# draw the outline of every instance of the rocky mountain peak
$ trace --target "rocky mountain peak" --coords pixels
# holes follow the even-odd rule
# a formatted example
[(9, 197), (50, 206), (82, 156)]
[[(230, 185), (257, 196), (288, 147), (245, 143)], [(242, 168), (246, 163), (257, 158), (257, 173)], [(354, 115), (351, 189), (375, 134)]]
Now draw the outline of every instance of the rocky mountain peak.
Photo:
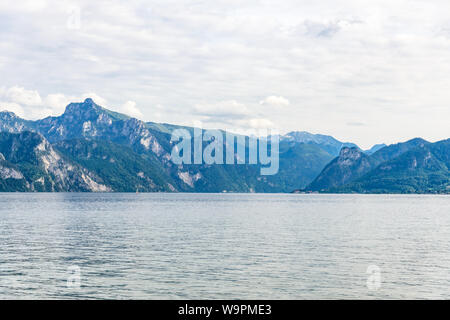
[(81, 103), (71, 103), (67, 106), (65, 111), (63, 115), (65, 117), (82, 118), (91, 119), (98, 116), (101, 112), (102, 108), (94, 102), (91, 98), (87, 98)]
[(9, 111), (4, 111), (0, 112), (0, 131), (15, 132), (19, 132), (25, 129), (25, 121), (19, 117), (14, 113)]
[(348, 148), (354, 147), (359, 149), (357, 145), (353, 143), (343, 142), (340, 141), (331, 136), (319, 134), (312, 134), (308, 132), (304, 131), (293, 131), (295, 132), (290, 132), (284, 136), (281, 137), (282, 140), (286, 139), (289, 141), (294, 141), (300, 143), (312, 144), (312, 143), (320, 145), (323, 149), (329, 153), (334, 156), (338, 156), (341, 149), (345, 147), (350, 147)]
[(18, 118), (16, 114), (15, 113), (10, 111), (5, 110), (0, 112), (0, 119), (3, 120), (12, 120)]
[(380, 144), (376, 144), (369, 149), (364, 151), (366, 154), (370, 155), (387, 146), (386, 144), (382, 143)]
[(352, 166), (357, 162), (367, 157), (364, 154), (361, 150), (355, 147), (343, 147), (341, 150), (337, 159), (337, 164), (343, 166)]
[(362, 155), (362, 153), (358, 148), (354, 147), (344, 147), (340, 150), (339, 157), (343, 160), (355, 160), (359, 159)]
[(350, 181), (362, 176), (371, 169), (371, 165), (370, 158), (366, 155), (357, 147), (343, 147), (340, 151), (339, 156), (329, 163), (310, 185), (306, 188), (315, 191), (325, 190), (344, 185)]

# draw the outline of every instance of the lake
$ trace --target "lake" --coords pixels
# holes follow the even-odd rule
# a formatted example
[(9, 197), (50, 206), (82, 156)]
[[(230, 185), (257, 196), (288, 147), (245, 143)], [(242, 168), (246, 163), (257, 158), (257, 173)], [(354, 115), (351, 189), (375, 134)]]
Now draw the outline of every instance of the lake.
[(450, 298), (450, 196), (414, 195), (225, 194), (163, 194), (55, 193), (40, 194), (2, 193), (0, 197), (0, 299), (75, 299), (374, 299), (403, 299)]

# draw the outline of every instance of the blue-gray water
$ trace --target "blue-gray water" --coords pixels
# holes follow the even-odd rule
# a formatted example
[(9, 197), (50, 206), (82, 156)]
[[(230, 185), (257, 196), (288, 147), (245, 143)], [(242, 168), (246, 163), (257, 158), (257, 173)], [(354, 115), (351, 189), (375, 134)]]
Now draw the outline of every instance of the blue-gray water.
[(407, 298), (450, 298), (450, 196), (380, 195), (301, 195), (247, 194), (0, 194), (0, 298), (31, 298), (44, 299), (63, 298), (160, 299), (250, 299)]

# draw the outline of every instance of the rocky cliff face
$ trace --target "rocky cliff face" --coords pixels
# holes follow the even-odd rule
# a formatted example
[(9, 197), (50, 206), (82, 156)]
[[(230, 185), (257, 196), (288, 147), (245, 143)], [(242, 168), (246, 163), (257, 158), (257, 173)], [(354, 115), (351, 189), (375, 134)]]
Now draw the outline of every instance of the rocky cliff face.
[[(27, 191), (108, 191), (111, 189), (101, 183), (99, 178), (95, 174), (64, 158), (61, 154), (54, 150), (52, 146), (43, 136), (38, 133), (26, 131), (16, 134), (10, 133), (0, 132), (0, 151), (2, 155), (0, 162), (0, 176), (5, 180), (21, 180), (13, 182), (16, 184), (20, 181), (20, 186)], [(7, 185), (2, 188), (7, 190)]]
[(54, 148), (69, 158), (74, 160), (85, 168), (99, 176), (104, 183), (110, 187), (113, 191), (128, 192), (133, 192), (137, 190), (141, 192), (162, 191), (171, 191), (169, 183), (174, 183), (168, 175), (159, 167), (157, 162), (153, 163), (151, 159), (147, 159), (130, 148), (107, 141), (83, 139), (74, 139), (70, 140), (64, 140), (54, 144)]
[(72, 103), (68, 105), (64, 113), (59, 117), (50, 117), (36, 121), (35, 126), (37, 131), (41, 133), (52, 143), (58, 141), (83, 137), (83, 138), (102, 139), (124, 143), (138, 147), (140, 146), (147, 150), (152, 148), (159, 149), (156, 140), (152, 135), (143, 121), (112, 112), (97, 105), (93, 100), (88, 98), (83, 103)]
[(370, 158), (358, 149), (356, 148), (348, 148), (344, 147), (340, 152), (339, 156), (326, 166), (318, 177), (309, 185), (308, 189), (314, 191), (320, 191), (343, 185), (355, 179), (360, 177), (372, 169), (372, 164)]
[(41, 133), (52, 143), (64, 140), (82, 138), (110, 141), (119, 144), (129, 146), (135, 151), (141, 153), (146, 153), (161, 159), (167, 159), (170, 153), (170, 146), (163, 147), (153, 132), (149, 129), (147, 124), (143, 121), (110, 111), (95, 104), (93, 100), (88, 98), (82, 103), (72, 103), (68, 105), (64, 114), (59, 117), (51, 117), (35, 122), (36, 130)]
[(12, 112), (7, 111), (4, 111), (0, 112), (0, 132), (4, 132), (17, 133), (26, 130), (33, 130), (33, 127), (32, 122), (27, 121), (22, 119), (18, 117)]

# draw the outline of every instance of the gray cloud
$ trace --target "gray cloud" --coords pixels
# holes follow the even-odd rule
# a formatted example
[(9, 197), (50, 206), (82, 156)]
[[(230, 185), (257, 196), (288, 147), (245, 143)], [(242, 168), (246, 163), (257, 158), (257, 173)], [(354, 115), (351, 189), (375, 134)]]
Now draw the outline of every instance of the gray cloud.
[[(206, 119), (211, 125), (227, 126), (238, 118), (242, 126), (267, 122), (285, 130), (306, 130), (333, 135), (342, 140), (351, 140), (364, 146), (382, 142), (388, 143), (419, 136), (432, 140), (449, 138), (448, 120), (450, 116), (448, 85), (450, 38), (448, 34), (450, 2), (444, 1), (382, 1), (370, 4), (354, 0), (322, 1), (318, 2), (237, 0), (217, 1), (74, 1), (0, 1), (0, 67), (3, 92), (16, 88), (39, 95), (42, 102), (33, 105), (28, 101), (21, 101), (4, 92), (0, 96), (0, 108), (11, 108), (34, 117), (61, 112), (67, 99), (83, 97), (87, 92), (102, 97), (109, 107), (130, 112), (146, 120), (187, 124)], [(246, 107), (246, 114), (237, 116), (232, 108), (219, 114), (215, 111), (199, 110), (199, 106), (219, 104), (224, 101), (233, 101)], [(281, 109), (260, 102), (271, 96), (281, 97), (290, 102)], [(351, 126), (361, 119), (378, 126)]]
[(347, 125), (350, 126), (358, 127), (361, 126), (366, 126), (366, 124), (362, 122), (347, 122)]

